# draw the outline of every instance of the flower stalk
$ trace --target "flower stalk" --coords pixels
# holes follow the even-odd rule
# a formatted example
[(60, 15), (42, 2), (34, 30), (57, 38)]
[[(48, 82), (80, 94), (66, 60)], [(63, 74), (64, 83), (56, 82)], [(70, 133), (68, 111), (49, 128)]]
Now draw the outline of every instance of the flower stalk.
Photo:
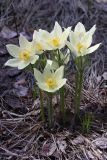
[(65, 95), (64, 90), (65, 92), (64, 85), (60, 90), (60, 109), (61, 119), (64, 126), (65, 122), (65, 102), (64, 104), (65, 99)]
[[(34, 81), (33, 95), (33, 99), (35, 100), (37, 95), (36, 94), (36, 85)], [(31, 63), (29, 66), (29, 69), (32, 73), (34, 76), (34, 71), (33, 66)]]
[[(65, 92), (64, 86), (60, 89), (59, 93), (60, 91), (60, 113), (61, 119), (63, 126), (65, 123), (65, 105), (64, 100), (65, 102), (65, 97), (64, 90)], [(61, 55), (60, 54), (60, 50), (56, 51), (58, 52), (58, 63), (60, 67), (62, 64)]]
[[(36, 86), (35, 81), (33, 87), (32, 85), (32, 90), (33, 100), (35, 100), (37, 95), (36, 94)], [(34, 72), (33, 65), (31, 63), (30, 65), (26, 67), (26, 71), (28, 71), (32, 73), (34, 76)]]
[(44, 123), (45, 120), (44, 107), (43, 102), (43, 93), (40, 89), (40, 102), (41, 114), (41, 118)]
[(77, 57), (75, 61), (77, 69), (75, 77), (76, 81), (75, 97), (75, 114), (78, 118), (79, 116), (80, 109), (81, 97), (83, 83), (83, 79), (84, 67), (83, 57), (78, 57), (78, 59)]
[(52, 127), (53, 116), (53, 112), (52, 99), (52, 94), (50, 93), (48, 93), (48, 117), (49, 127)]

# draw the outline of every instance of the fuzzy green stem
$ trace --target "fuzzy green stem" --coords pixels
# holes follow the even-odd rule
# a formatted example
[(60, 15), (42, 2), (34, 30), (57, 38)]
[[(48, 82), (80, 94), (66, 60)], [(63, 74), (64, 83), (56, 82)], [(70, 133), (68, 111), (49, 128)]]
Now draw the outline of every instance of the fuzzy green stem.
[(60, 67), (62, 65), (62, 61), (60, 55), (60, 50), (57, 50), (58, 54), (58, 63)]
[(77, 91), (76, 95), (77, 93), (76, 106), (76, 111), (77, 115), (79, 115), (80, 109), (81, 96), (82, 88), (83, 77), (83, 73), (81, 72), (79, 75), (79, 82)]
[[(31, 63), (26, 69), (28, 71), (32, 72), (33, 76), (34, 75), (34, 71), (33, 66)], [(34, 87), (32, 92), (33, 94), (33, 98), (35, 101), (36, 97), (36, 84), (34, 82)]]
[[(36, 97), (36, 85), (34, 83), (33, 95), (33, 98), (35, 101)], [(30, 69), (34, 76), (34, 71), (32, 63), (30, 66)]]
[(33, 96), (34, 101), (36, 98), (36, 87), (34, 85)]
[(52, 99), (52, 94), (50, 92), (48, 95), (48, 117), (49, 127), (53, 126), (52, 125), (53, 113)]
[(77, 67), (76, 78), (75, 76), (76, 80), (76, 84), (75, 97), (75, 115), (79, 116), (80, 109), (81, 97), (82, 87), (83, 81), (83, 77), (84, 69), (83, 64), (82, 57), (79, 57), (76, 63)]
[(33, 75), (34, 73), (34, 71), (33, 66), (34, 65), (30, 64), (30, 69), (29, 69), (32, 73)]
[[(64, 100), (65, 102), (65, 97), (64, 90), (65, 92), (64, 85), (60, 90), (60, 113), (63, 126), (65, 123), (65, 105)], [(62, 65), (62, 61), (60, 55), (60, 50), (57, 50), (58, 54), (58, 63), (60, 67)]]
[(45, 120), (44, 107), (43, 104), (43, 94), (41, 90), (40, 91), (40, 102), (41, 114), (41, 118), (44, 123)]
[(63, 86), (60, 90), (60, 109), (61, 119), (63, 123), (64, 126), (65, 122), (65, 102), (64, 104), (65, 98), (64, 100), (65, 96), (64, 92), (65, 90)]

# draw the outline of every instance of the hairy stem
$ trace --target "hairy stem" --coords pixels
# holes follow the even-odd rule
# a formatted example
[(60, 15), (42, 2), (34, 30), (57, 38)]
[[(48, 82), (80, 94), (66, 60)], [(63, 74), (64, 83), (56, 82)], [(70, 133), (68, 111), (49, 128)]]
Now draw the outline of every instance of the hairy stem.
[[(35, 100), (37, 95), (36, 94), (36, 84), (34, 83), (33, 96), (34, 101)], [(32, 63), (30, 66), (30, 69), (33, 75), (34, 75), (34, 71)]]
[(65, 105), (64, 100), (65, 102), (65, 96), (64, 91), (65, 91), (63, 86), (60, 90), (60, 109), (61, 119), (63, 123), (64, 126), (65, 122)]
[(45, 120), (44, 107), (43, 104), (43, 94), (41, 90), (40, 91), (40, 102), (41, 114), (41, 118), (44, 123)]
[(80, 109), (81, 97), (82, 87), (83, 81), (83, 77), (84, 69), (83, 64), (82, 57), (79, 57), (77, 61), (76, 62), (77, 68), (76, 77), (75, 75), (76, 80), (76, 84), (75, 95), (75, 115), (79, 116)]
[(48, 117), (49, 127), (53, 126), (52, 125), (53, 113), (52, 99), (52, 94), (50, 92), (48, 95)]

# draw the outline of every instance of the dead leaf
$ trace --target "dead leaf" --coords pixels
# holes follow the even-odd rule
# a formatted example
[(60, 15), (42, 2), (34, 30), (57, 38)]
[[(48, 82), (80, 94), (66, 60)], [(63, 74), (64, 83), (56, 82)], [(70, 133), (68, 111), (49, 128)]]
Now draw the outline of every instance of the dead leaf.
[(27, 88), (25, 79), (22, 79), (20, 80), (16, 82), (15, 81), (14, 87), (14, 91), (15, 95), (17, 95), (19, 97), (24, 97), (28, 95), (28, 88)]
[(5, 26), (4, 26), (0, 34), (0, 37), (7, 39), (9, 39), (13, 38), (17, 36), (17, 33), (14, 31), (13, 31), (7, 27)]
[(22, 85), (19, 86), (16, 88), (14, 90), (15, 95), (19, 97), (26, 97), (28, 94), (28, 88), (24, 86), (20, 86)]
[(9, 77), (13, 77), (18, 76), (21, 72), (22, 71), (15, 68), (9, 68), (6, 73)]
[(94, 160), (95, 157), (93, 156), (92, 152), (87, 150), (87, 153), (90, 159), (93, 160)]
[(84, 143), (84, 138), (81, 136), (79, 136), (75, 138), (72, 142), (73, 145), (82, 144)]
[(101, 80), (101, 76), (97, 76), (96, 80), (97, 78), (97, 82), (98, 84)]
[(58, 102), (59, 97), (58, 96), (54, 96), (52, 100), (53, 107), (54, 106), (59, 103)]
[(87, 16), (87, 9), (88, 9), (86, 5), (84, 4), (79, 0), (78, 1), (78, 6)]
[(42, 150), (42, 154), (45, 156), (49, 156), (53, 155), (54, 151), (55, 153), (56, 147), (55, 143), (46, 143), (45, 145), (44, 143)]
[(107, 0), (95, 0), (99, 3), (103, 2), (106, 3), (107, 1)]
[(27, 109), (25, 104), (23, 103), (22, 102), (19, 98), (14, 95), (12, 91), (11, 93), (6, 94), (4, 97), (4, 98), (6, 105), (7, 105), (13, 109), (13, 110), (17, 110), (17, 112), (20, 112), (24, 114), (27, 113), (28, 110)]
[(107, 138), (103, 137), (101, 137), (96, 139), (91, 143), (93, 143), (98, 147), (101, 149), (107, 149)]
[(66, 141), (62, 140), (58, 140), (57, 142), (59, 150), (64, 153), (65, 153), (66, 148), (67, 146)]

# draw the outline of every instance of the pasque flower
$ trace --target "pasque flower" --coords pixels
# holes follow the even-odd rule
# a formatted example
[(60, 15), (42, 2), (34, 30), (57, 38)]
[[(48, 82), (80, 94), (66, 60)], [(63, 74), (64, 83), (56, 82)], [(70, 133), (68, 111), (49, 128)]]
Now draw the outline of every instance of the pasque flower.
[(38, 53), (43, 53), (43, 51), (48, 50), (54, 50), (63, 48), (66, 44), (67, 39), (71, 29), (71, 27), (69, 27), (63, 31), (61, 27), (58, 23), (59, 22), (55, 22), (55, 25), (52, 31), (50, 32), (40, 29), (38, 30), (40, 31), (36, 31), (35, 29), (33, 36), (33, 40), (35, 41), (35, 47)]
[(37, 81), (37, 83), (40, 89), (48, 92), (54, 92), (58, 90), (65, 84), (67, 79), (65, 78), (63, 78), (64, 72), (64, 66), (62, 66), (55, 71), (51, 70), (51, 67), (46, 67), (43, 72), (42, 74), (39, 70), (38, 71), (35, 67), (34, 72), (35, 78)]
[(96, 28), (95, 24), (87, 33), (86, 30), (83, 24), (79, 22), (76, 26), (73, 33), (72, 29), (69, 36), (70, 41), (66, 41), (68, 42), (66, 43), (68, 47), (71, 51), (76, 57), (80, 56), (84, 56), (85, 55), (93, 52), (99, 47), (101, 43), (95, 45), (91, 47), (93, 35), (96, 29)]
[(52, 71), (50, 72), (54, 72), (57, 68), (58, 70), (59, 66), (58, 63), (49, 59), (47, 59), (47, 61), (46, 65), (44, 69), (44, 71), (48, 69)]
[(50, 34), (49, 33), (48, 43), (51, 49), (51, 50), (60, 49), (64, 47), (66, 43), (67, 39), (71, 29), (71, 27), (69, 27), (63, 31), (61, 27), (58, 23), (59, 22), (55, 22), (55, 24), (54, 28)]
[(35, 55), (35, 51), (34, 44), (33, 42), (29, 42), (23, 35), (20, 35), (19, 40), (19, 45), (21, 46), (18, 46), (11, 44), (6, 45), (6, 47), (8, 51), (13, 58), (8, 60), (5, 64), (5, 66), (18, 67), (18, 69), (22, 69), (29, 65), (30, 63), (33, 64), (38, 60), (39, 56), (37, 55)]
[(37, 31), (38, 30), (34, 30), (33, 36), (34, 46), (37, 53), (37, 54), (41, 54), (45, 51), (50, 49), (49, 44), (48, 46), (47, 40), (49, 37), (49, 32), (48, 32), (44, 30), (40, 29)]

